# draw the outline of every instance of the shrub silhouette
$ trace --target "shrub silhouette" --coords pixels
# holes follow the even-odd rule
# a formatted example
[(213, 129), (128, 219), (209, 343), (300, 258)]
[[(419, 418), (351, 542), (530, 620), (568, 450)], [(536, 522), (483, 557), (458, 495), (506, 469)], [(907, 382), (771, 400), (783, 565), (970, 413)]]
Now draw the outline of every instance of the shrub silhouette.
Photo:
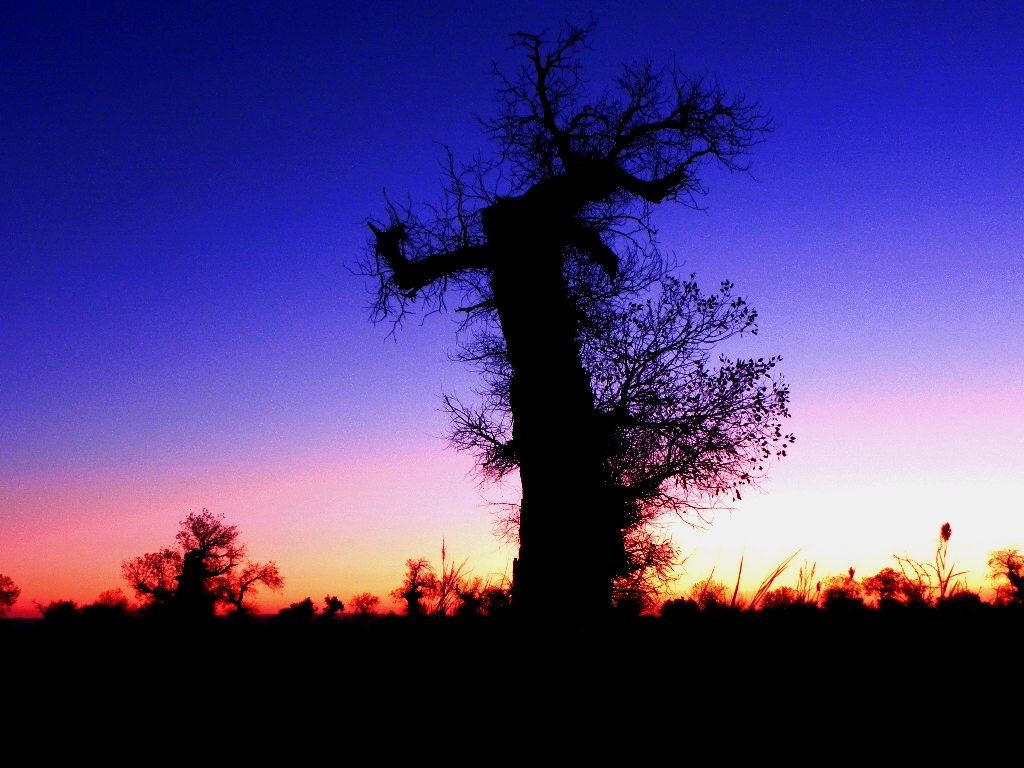
[(855, 567), (850, 567), (846, 575), (828, 577), (824, 582), (822, 593), (822, 607), (835, 612), (860, 610), (866, 608), (862, 595), (862, 588), (860, 584), (855, 578)]
[(693, 620), (699, 618), (701, 611), (701, 606), (696, 600), (683, 598), (676, 598), (665, 601), (662, 605), (660, 611), (660, 615), (664, 620), (676, 622), (678, 621)]
[(323, 613), (320, 614), (320, 619), (324, 621), (328, 621), (336, 619), (339, 615), (345, 611), (345, 605), (337, 596), (327, 595), (323, 598), (324, 604)]
[(93, 624), (106, 624), (123, 622), (133, 617), (137, 610), (130, 602), (128, 598), (121, 589), (111, 589), (100, 594), (96, 601), (81, 607), (82, 618)]
[(436, 616), (448, 615), (457, 611), (462, 600), (460, 595), (466, 594), (473, 600), (473, 590), (464, 573), (467, 560), (458, 565), (448, 560), (445, 542), (442, 539), (440, 568), (436, 569), (427, 558), (416, 558), (407, 560), (402, 584), (391, 593), (392, 597), (405, 602), (407, 616), (414, 617), (427, 615)]
[(62, 626), (77, 625), (83, 616), (77, 603), (70, 600), (57, 600), (49, 603), (45, 606), (38, 602), (34, 603), (47, 624)]
[(794, 588), (782, 586), (769, 591), (764, 597), (761, 604), (762, 610), (769, 610), (789, 608), (799, 604), (798, 594)]
[(311, 598), (307, 596), (304, 600), (292, 603), (288, 607), (278, 610), (278, 620), (282, 622), (294, 625), (303, 625), (312, 624), (318, 609), (314, 604)]

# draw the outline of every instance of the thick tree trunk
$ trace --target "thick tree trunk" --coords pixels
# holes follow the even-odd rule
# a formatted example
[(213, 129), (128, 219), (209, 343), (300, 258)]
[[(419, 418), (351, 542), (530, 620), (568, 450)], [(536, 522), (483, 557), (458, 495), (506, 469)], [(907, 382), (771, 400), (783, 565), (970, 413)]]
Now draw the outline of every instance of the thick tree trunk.
[(205, 564), (203, 551), (191, 550), (185, 554), (181, 574), (175, 578), (178, 583), (174, 595), (173, 603), (178, 619), (190, 622), (199, 622), (207, 620), (214, 615), (214, 597), (210, 592), (207, 585), (211, 575)]
[(571, 300), (564, 277), (564, 251), (542, 215), (530, 217), (534, 226), (522, 227), (522, 211), (508, 219), (519, 224), (511, 231), (502, 229), (500, 211), (489, 223), (488, 241), (504, 246), (492, 272), (491, 287), (513, 373), (509, 397), (513, 418), (513, 438), (519, 465), (523, 492), (520, 521), (520, 553), (514, 577), (514, 607), (526, 614), (549, 616), (561, 613), (600, 613), (611, 607), (611, 580), (624, 561), (620, 511), (604, 488), (604, 458), (589, 377), (580, 360), (576, 309)]

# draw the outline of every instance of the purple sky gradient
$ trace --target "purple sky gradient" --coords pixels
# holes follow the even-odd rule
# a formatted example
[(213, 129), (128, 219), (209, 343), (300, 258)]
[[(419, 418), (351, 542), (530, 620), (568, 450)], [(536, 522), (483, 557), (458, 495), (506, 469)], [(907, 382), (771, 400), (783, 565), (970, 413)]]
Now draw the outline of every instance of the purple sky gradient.
[[(751, 155), (753, 177), (709, 171), (705, 211), (665, 207), (657, 213), (661, 246), (708, 288), (728, 277), (761, 313), (761, 332), (742, 352), (783, 355), (798, 443), (763, 490), (705, 534), (679, 527), (691, 577), (716, 563), (734, 569), (738, 551), (776, 561), (800, 545), (827, 570), (877, 570), (895, 550), (929, 548), (940, 523), (950, 518), (972, 568), (971, 586), (982, 587), (986, 549), (1024, 543), (1024, 411), (1019, 398), (1024, 389), (1024, 8), (1018, 3), (516, 3), (514, 9), (479, 3), (134, 4), (13, 2), (0, 28), (0, 565), (25, 590), (22, 601), (94, 597), (93, 583), (118, 586), (120, 559), (167, 544), (187, 511), (210, 507), (238, 523), (258, 559), (276, 558), (287, 581), (285, 603), (316, 591), (379, 591), (397, 583), (405, 557), (434, 556), (444, 535), (484, 574), (502, 570), (512, 551), (490, 539), (490, 517), (467, 473), (472, 463), (445, 447), (441, 394), (470, 392), (474, 375), (453, 362), (455, 317), (430, 317), (387, 338), (389, 328), (369, 323), (367, 285), (350, 271), (367, 245), (366, 219), (383, 213), (383, 192), (426, 202), (436, 199), (444, 144), (462, 158), (490, 150), (477, 121), (493, 108), (492, 62), (515, 65), (507, 35), (597, 17), (585, 71), (597, 88), (631, 59), (668, 60), (765, 105), (775, 129)], [(360, 496), (363, 477), (377, 493), (394, 477), (394, 494)], [(57, 540), (76, 542), (58, 557), (39, 550)], [(57, 588), (45, 574), (71, 573)]]

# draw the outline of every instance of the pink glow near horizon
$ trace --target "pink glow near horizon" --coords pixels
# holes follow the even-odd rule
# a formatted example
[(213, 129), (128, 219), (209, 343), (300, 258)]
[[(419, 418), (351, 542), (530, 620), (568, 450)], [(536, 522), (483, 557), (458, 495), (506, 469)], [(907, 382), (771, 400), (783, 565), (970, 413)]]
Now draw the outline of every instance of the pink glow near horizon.
[[(399, 583), (406, 558), (425, 556), (437, 562), (443, 537), (450, 555), (480, 577), (496, 579), (509, 572), (514, 549), (495, 540), (485, 497), (498, 501), (499, 492), (478, 493), (468, 457), (456, 455), (439, 440), (424, 439), (421, 443), (376, 452), (323, 452), (271, 465), (247, 467), (237, 460), (218, 467), (165, 467), (149, 472), (113, 469), (101, 475), (23, 480), (2, 490), (3, 569), (24, 591), (11, 616), (37, 616), (33, 603), (64, 599), (88, 604), (104, 590), (125, 586), (120, 573), (121, 560), (171, 544), (179, 521), (190, 511), (208, 507), (239, 527), (253, 560), (276, 560), (287, 583), (283, 592), (258, 596), (259, 609), (270, 612), (303, 598), (337, 594), (345, 601), (365, 590), (381, 597), (383, 610), (395, 607), (387, 596)], [(966, 570), (970, 588), (985, 588), (985, 560), (995, 547), (1024, 545), (1024, 517), (1019, 494), (1020, 477), (1013, 469), (1024, 446), (1024, 415), (1014, 393), (1006, 389), (915, 398), (877, 397), (811, 404), (796, 411), (797, 445), (791, 456), (772, 467), (763, 491), (748, 491), (732, 512), (721, 511), (710, 528), (701, 532), (676, 522), (673, 534), (687, 558), (675, 593), (714, 570), (715, 577), (731, 584), (744, 556), (743, 591), (753, 590), (770, 569), (799, 547), (801, 553), (777, 584), (791, 584), (801, 562), (816, 562), (819, 576), (845, 572), (852, 564), (863, 577), (891, 564), (895, 552), (930, 561), (939, 525), (952, 523), (951, 559)]]
[(338, 594), (344, 600), (365, 590), (381, 596), (384, 608), (389, 607), (388, 593), (399, 583), (405, 559), (422, 556), (437, 560), (443, 537), (451, 558), (466, 559), (475, 576), (499, 578), (512, 558), (491, 535), (491, 518), (468, 473), (471, 464), (438, 444), (362, 458), (329, 453), (272, 467), (166, 468), (147, 476), (111, 471), (103, 475), (66, 478), (57, 484), (44, 478), (3, 491), (2, 506), (11, 513), (2, 521), (4, 571), (22, 587), (22, 596), (11, 616), (38, 615), (31, 601), (67, 599), (86, 604), (106, 589), (125, 588), (119, 565), (124, 559), (171, 544), (179, 522), (188, 512), (207, 507), (238, 527), (252, 559), (277, 561), (287, 585), (281, 593), (261, 595), (257, 602), (262, 610), (273, 610), (310, 595), (317, 601), (325, 594)]

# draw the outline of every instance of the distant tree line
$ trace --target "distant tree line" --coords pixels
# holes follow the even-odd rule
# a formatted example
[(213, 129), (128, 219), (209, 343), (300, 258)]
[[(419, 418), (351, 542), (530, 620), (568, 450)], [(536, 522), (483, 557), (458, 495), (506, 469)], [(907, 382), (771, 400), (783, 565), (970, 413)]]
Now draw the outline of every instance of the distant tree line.
[[(700, 614), (805, 612), (810, 611), (853, 612), (956, 607), (962, 609), (1024, 607), (1024, 552), (1012, 546), (991, 552), (988, 562), (988, 576), (995, 590), (987, 602), (962, 579), (965, 573), (948, 559), (952, 528), (947, 522), (940, 527), (933, 559), (923, 562), (905, 555), (893, 555), (895, 564), (859, 579), (853, 566), (844, 574), (816, 577), (816, 564), (806, 562), (799, 568), (794, 586), (773, 586), (798, 553), (793, 553), (768, 574), (752, 595), (739, 593), (742, 563), (733, 586), (715, 578), (714, 572), (692, 584), (685, 596), (656, 602), (654, 589), (637, 599), (619, 603), (617, 615), (659, 614), (668, 619)], [(233, 621), (251, 620), (257, 615), (253, 600), (259, 589), (280, 590), (285, 583), (274, 562), (261, 563), (248, 560), (236, 526), (225, 524), (223, 517), (205, 510), (182, 519), (173, 546), (123, 561), (122, 574), (140, 602), (134, 604), (121, 588), (104, 591), (94, 602), (82, 606), (68, 599), (34, 604), (47, 623), (64, 624), (86, 621), (108, 623), (141, 617), (186, 624), (209, 621), (218, 613)], [(512, 586), (505, 576), (494, 582), (469, 575), (466, 561), (458, 563), (450, 559), (444, 541), (438, 566), (425, 557), (407, 559), (399, 585), (389, 594), (409, 620), (436, 617), (495, 617), (513, 614)], [(280, 623), (290, 625), (334, 623), (346, 615), (352, 620), (367, 620), (379, 615), (380, 598), (368, 592), (352, 595), (347, 605), (336, 595), (326, 594), (318, 604), (309, 597), (281, 609), (273, 618)], [(22, 594), (12, 577), (0, 574), (0, 619), (6, 616)], [(574, 613), (571, 588), (564, 589), (566, 616)]]

